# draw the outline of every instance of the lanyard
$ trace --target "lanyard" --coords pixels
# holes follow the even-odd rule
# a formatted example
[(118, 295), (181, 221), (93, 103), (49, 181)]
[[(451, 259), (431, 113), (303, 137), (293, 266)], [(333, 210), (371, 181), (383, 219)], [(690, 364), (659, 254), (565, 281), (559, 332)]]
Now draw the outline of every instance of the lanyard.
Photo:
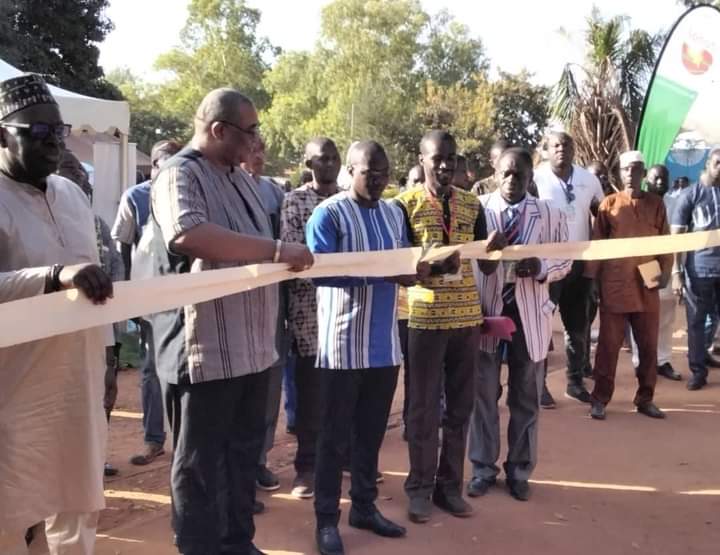
[(456, 196), (451, 188), (450, 190), (450, 218), (449, 225), (446, 224), (443, 204), (439, 203), (436, 196), (429, 191), (426, 186), (426, 196), (432, 206), (439, 211), (439, 216), (438, 220), (449, 243), (456, 221)]
[(566, 183), (561, 177), (557, 176), (560, 183), (566, 199), (567, 204), (571, 204), (574, 199), (575, 201), (575, 196), (573, 192), (573, 186), (572, 182), (574, 175), (574, 167), (571, 166), (571, 172), (568, 180)]

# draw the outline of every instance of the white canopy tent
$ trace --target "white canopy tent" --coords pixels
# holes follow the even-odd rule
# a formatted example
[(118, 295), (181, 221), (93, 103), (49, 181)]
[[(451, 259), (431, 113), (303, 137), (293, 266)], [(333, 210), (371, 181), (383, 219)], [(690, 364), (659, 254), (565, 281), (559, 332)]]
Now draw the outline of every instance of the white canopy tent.
[[(72, 135), (66, 141), (67, 147), (74, 152), (80, 160), (93, 166), (94, 170), (94, 211), (112, 226), (121, 194), (129, 186), (135, 184), (135, 145), (128, 143), (130, 119), (130, 110), (128, 102), (104, 100), (82, 95), (50, 85), (50, 90), (57, 101), (64, 121), (72, 125), (73, 129)], [(15, 77), (26, 73), (0, 59), (0, 81)]]

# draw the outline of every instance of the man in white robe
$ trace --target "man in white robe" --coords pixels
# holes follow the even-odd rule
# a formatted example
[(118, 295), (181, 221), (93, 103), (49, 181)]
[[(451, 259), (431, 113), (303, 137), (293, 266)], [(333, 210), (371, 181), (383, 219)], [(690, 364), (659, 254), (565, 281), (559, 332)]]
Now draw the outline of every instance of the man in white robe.
[[(103, 409), (104, 338), (102, 329), (91, 329), (0, 349), (0, 552), (4, 555), (27, 553), (24, 538), (27, 528), (44, 520), (50, 555), (88, 555), (93, 554), (98, 513), (104, 506), (102, 475), (105, 452), (106, 427)], [(112, 295), (112, 281), (99, 267), (93, 215), (87, 198), (75, 184), (54, 174), (60, 160), (63, 139), (71, 130), (64, 124), (57, 105), (43, 80), (38, 75), (27, 75), (0, 82), (0, 303), (76, 287), (97, 305)], [(37, 314), (37, 318), (52, 318), (52, 314)]]

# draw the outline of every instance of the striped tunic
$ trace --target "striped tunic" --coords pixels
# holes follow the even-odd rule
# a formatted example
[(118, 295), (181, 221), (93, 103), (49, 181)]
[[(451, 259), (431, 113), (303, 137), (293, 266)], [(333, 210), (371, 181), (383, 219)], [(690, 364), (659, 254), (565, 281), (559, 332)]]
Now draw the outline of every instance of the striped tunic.
[[(151, 317), (158, 356), (156, 361), (158, 374), (169, 383), (189, 384), (239, 377), (264, 371), (278, 359), (275, 347), (275, 339), (278, 310), (278, 285), (272, 285), (157, 314)], [(241, 168), (217, 167), (196, 150), (186, 148), (166, 163), (152, 185), (152, 223), (143, 233), (157, 232), (162, 244), (155, 246), (166, 250), (169, 267), (161, 269), (163, 273), (196, 272), (262, 262), (258, 260), (239, 260), (235, 263), (218, 263), (198, 258), (190, 258), (172, 252), (173, 242), (179, 235), (203, 223), (212, 223), (238, 233), (271, 239), (273, 235), (270, 221), (252, 178)]]
[[(402, 360), (397, 323), (397, 286), (381, 278), (360, 278), (339, 277), (317, 279), (318, 327), (318, 344), (317, 367), (329, 369), (362, 369), (398, 366)], [(380, 201), (375, 208), (362, 207), (346, 192), (342, 192), (321, 203), (313, 212), (306, 226), (307, 245), (313, 253), (357, 252), (394, 249), (408, 246), (402, 213), (396, 206)]]

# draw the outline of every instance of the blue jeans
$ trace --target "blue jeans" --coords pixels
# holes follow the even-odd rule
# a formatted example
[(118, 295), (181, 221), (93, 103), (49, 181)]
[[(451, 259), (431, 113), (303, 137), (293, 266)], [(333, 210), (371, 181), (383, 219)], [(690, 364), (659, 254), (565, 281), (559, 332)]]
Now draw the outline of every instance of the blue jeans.
[(283, 387), (285, 398), (284, 408), (286, 415), (286, 423), (288, 427), (294, 427), (296, 422), (296, 398), (295, 375), (295, 367), (296, 355), (291, 349), (287, 357), (283, 370)]
[(708, 373), (706, 364), (707, 338), (706, 324), (709, 317), (716, 317), (720, 303), (720, 278), (702, 278), (687, 276), (686, 281), (686, 309), (688, 328), (688, 351), (689, 366), (695, 380), (705, 381)]
[(163, 401), (162, 392), (155, 365), (155, 356), (152, 327), (145, 319), (140, 319), (141, 351), (144, 355), (143, 366), (141, 372), (141, 396), (143, 415), (144, 442), (153, 444), (164, 445), (166, 434), (164, 428)]

